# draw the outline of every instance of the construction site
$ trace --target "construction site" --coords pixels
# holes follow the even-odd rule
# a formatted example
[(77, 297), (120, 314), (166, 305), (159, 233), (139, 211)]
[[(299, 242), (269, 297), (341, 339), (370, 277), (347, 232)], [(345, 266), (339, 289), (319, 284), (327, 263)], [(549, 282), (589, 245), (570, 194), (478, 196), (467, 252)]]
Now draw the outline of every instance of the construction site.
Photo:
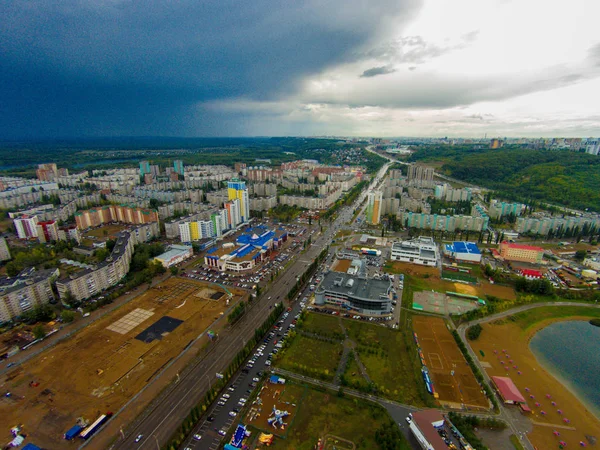
[(0, 402), (0, 415), (6, 428), (0, 431), (9, 436), (11, 426), (18, 425), (43, 448), (58, 448), (64, 445), (63, 433), (77, 423), (84, 424), (94, 421), (98, 415), (117, 411), (141, 389), (149, 383), (185, 349), (197, 340), (208, 340), (217, 338), (210, 326), (247, 293), (185, 278), (174, 277), (151, 288), (122, 307), (108, 314), (77, 333), (8, 372), (2, 380), (0, 389), (5, 394)]
[(455, 409), (467, 410), (489, 409), (490, 403), (457, 345), (444, 320), (440, 318), (425, 316), (414, 315), (412, 321), (413, 325), (414, 337), (418, 347), (424, 373), (428, 373), (431, 385), (431, 391), (443, 406)]

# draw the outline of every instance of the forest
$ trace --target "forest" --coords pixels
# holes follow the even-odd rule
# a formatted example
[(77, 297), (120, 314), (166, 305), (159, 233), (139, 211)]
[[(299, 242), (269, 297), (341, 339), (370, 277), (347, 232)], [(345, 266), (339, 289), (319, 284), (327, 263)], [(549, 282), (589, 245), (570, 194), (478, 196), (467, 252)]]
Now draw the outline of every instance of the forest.
[[(383, 159), (365, 151), (363, 143), (348, 143), (336, 139), (280, 138), (140, 138), (110, 138), (55, 140), (30, 142), (0, 142), (0, 174), (9, 175), (35, 177), (36, 164), (54, 162), (59, 166), (75, 171), (86, 169), (106, 169), (120, 167), (137, 167), (140, 160), (149, 160), (154, 164), (170, 166), (175, 159), (182, 160), (186, 165), (209, 164), (222, 164), (231, 165), (234, 161), (255, 165), (264, 163), (256, 159), (267, 159), (274, 165), (299, 159), (316, 159), (325, 164), (364, 164), (371, 170), (382, 165)], [(358, 149), (360, 154), (355, 161), (347, 161), (344, 150)]]
[(449, 147), (445, 146), (429, 146), (420, 148), (410, 157), (410, 161), (443, 162), (440, 172), (448, 176), (495, 190), (498, 195), (507, 199), (521, 201), (527, 203), (534, 199), (579, 209), (600, 211), (600, 157), (583, 153), (555, 150), (540, 150), (516, 148), (491, 149), (468, 146)]

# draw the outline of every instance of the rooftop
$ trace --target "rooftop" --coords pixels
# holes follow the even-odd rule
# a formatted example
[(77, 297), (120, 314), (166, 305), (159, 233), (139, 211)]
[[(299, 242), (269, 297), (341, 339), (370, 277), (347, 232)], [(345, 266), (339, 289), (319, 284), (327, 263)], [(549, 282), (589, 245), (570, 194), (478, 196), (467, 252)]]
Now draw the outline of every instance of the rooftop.
[(345, 295), (355, 298), (360, 298), (366, 300), (378, 300), (382, 297), (388, 297), (388, 292), (392, 285), (391, 281), (385, 280), (369, 279), (350, 275), (345, 273), (335, 272), (329, 272), (324, 278), (319, 287), (320, 289)]
[(543, 249), (539, 247), (520, 244), (514, 243), (509, 243), (505, 241), (503, 241), (501, 245), (510, 248), (526, 250), (531, 250), (541, 252), (545, 251)]
[(169, 250), (155, 258), (165, 261), (178, 256), (182, 254), (186, 253), (192, 249), (192, 247), (190, 246), (178, 245), (170, 245)]
[(466, 242), (458, 241), (446, 245), (446, 249), (451, 252), (457, 253), (480, 254), (481, 253), (476, 244), (471, 242)]
[(413, 421), (418, 428), (431, 445), (436, 449), (443, 449), (448, 448), (432, 424), (443, 423), (444, 419), (443, 415), (441, 414), (439, 410), (431, 409), (415, 412), (413, 414)]
[(512, 401), (518, 403), (526, 403), (525, 399), (519, 390), (511, 379), (507, 377), (491, 376), (492, 380), (498, 389), (501, 395), (505, 400)]

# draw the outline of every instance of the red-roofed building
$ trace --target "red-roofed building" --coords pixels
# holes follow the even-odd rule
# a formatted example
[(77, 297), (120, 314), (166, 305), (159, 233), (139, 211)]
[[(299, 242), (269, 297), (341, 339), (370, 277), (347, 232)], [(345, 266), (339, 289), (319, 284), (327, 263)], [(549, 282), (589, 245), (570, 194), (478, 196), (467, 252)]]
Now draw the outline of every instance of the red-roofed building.
[(539, 247), (510, 243), (505, 241), (501, 243), (499, 248), (501, 257), (509, 261), (515, 261), (532, 263), (536, 263), (540, 264), (542, 262), (544, 250)]
[(519, 272), (521, 276), (522, 276), (528, 279), (541, 279), (543, 278), (543, 274), (539, 271), (531, 269), (521, 269)]
[(503, 400), (507, 404), (518, 404), (527, 403), (524, 397), (511, 379), (507, 377), (493, 376), (491, 378), (496, 388)]
[(439, 410), (431, 409), (415, 412), (412, 415), (412, 420), (410, 424), (410, 428), (413, 434), (423, 449), (430, 450), (447, 449), (448, 447), (437, 432), (436, 427), (442, 427), (445, 419)]

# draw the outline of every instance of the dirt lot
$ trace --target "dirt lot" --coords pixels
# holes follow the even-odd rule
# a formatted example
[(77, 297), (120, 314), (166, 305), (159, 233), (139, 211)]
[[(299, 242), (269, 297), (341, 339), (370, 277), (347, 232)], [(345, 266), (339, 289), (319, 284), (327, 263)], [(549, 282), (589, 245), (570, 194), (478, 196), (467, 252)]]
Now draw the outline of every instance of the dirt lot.
[(337, 260), (337, 261), (335, 265), (332, 269), (334, 271), (339, 272), (346, 273), (347, 271), (350, 266), (351, 262), (350, 260)]
[[(479, 358), (487, 367), (487, 373), (491, 376), (509, 376), (527, 400), (532, 413), (522, 417), (525, 421), (527, 416), (534, 425), (529, 437), (534, 446), (540, 449), (558, 448), (558, 439), (552, 432), (558, 430), (561, 439), (567, 442), (569, 448), (579, 448), (579, 441), (587, 442), (585, 435), (600, 437), (600, 423), (573, 394), (539, 364), (529, 349), (529, 341), (536, 331), (553, 322), (548, 320), (524, 330), (509, 319), (483, 325), (483, 330), (478, 340), (470, 342)], [(501, 361), (504, 349), (513, 362), (502, 367)], [(569, 418), (570, 424), (564, 423), (563, 418)], [(546, 394), (551, 394), (551, 399), (546, 398)], [(562, 415), (556, 412), (560, 407)], [(546, 416), (540, 413), (545, 410)], [(531, 400), (530, 395), (536, 397)], [(481, 350), (485, 356), (481, 356)], [(536, 406), (537, 401), (540, 405)]]
[(435, 388), (439, 395), (439, 402), (455, 408), (461, 408), (464, 404), (467, 408), (488, 409), (489, 403), (446, 325), (444, 320), (439, 318), (414, 315), (413, 320), (413, 329), (417, 336)]
[[(0, 387), (1, 391), (10, 391), (13, 396), (0, 402), (0, 416), (4, 425), (23, 424), (25, 430), (36, 442), (47, 448), (58, 448), (63, 445), (62, 434), (73, 425), (80, 416), (91, 422), (100, 414), (109, 411), (115, 412), (158, 373), (160, 369), (176, 356), (226, 309), (227, 294), (216, 300), (209, 298), (217, 292), (213, 286), (182, 278), (172, 278), (144, 293), (113, 313), (99, 320), (80, 332), (7, 374)], [(241, 292), (234, 291), (233, 303), (241, 298)], [(32, 381), (40, 385), (29, 387)]]
[(516, 292), (510, 287), (491, 284), (487, 281), (481, 279), (477, 285), (458, 283), (442, 280), (440, 277), (440, 272), (438, 268), (417, 265), (408, 263), (398, 262), (391, 263), (393, 273), (403, 273), (414, 277), (420, 285), (427, 289), (441, 292), (450, 291), (477, 296), (484, 299), (486, 295), (491, 295), (502, 299), (511, 300), (516, 300)]

